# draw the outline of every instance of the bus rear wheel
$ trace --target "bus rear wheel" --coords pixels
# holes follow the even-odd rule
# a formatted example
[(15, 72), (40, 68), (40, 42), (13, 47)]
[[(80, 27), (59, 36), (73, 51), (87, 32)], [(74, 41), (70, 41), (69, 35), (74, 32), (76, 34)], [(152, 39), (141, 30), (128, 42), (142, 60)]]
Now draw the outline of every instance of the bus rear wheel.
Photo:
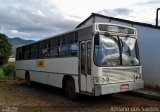
[(67, 96), (70, 100), (77, 100), (78, 98), (78, 94), (76, 92), (74, 80), (71, 78), (70, 78), (66, 81), (65, 86), (65, 88), (64, 89)]
[(26, 76), (26, 85), (27, 87), (31, 87), (30, 75), (27, 73)]

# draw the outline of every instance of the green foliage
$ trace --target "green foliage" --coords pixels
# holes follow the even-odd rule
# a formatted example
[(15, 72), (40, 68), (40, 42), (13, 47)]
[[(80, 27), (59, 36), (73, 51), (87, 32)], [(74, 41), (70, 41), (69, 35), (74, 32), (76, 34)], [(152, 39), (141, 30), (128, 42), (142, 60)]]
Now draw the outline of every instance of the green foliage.
[(12, 52), (11, 51), (12, 47), (9, 43), (6, 35), (1, 33), (0, 34), (0, 66), (2, 66), (2, 65), (7, 63), (10, 55), (11, 55)]
[(8, 80), (16, 80), (17, 79), (15, 75), (15, 69), (13, 65), (12, 64), (8, 64), (8, 65), (1, 67), (0, 68), (0, 81), (3, 80), (3, 81)]
[(0, 81), (3, 80), (4, 80), (4, 68), (2, 67), (0, 67)]
[(3, 68), (0, 68), (0, 78), (4, 76), (4, 72)]
[(14, 70), (15, 70), (13, 65), (10, 64), (8, 65), (4, 68), (4, 72), (5, 76), (13, 75), (14, 74)]
[(16, 78), (15, 73), (15, 69), (13, 65), (11, 64), (8, 65), (3, 68), (3, 72), (4, 71), (3, 73), (5, 78), (5, 80), (15, 80)]

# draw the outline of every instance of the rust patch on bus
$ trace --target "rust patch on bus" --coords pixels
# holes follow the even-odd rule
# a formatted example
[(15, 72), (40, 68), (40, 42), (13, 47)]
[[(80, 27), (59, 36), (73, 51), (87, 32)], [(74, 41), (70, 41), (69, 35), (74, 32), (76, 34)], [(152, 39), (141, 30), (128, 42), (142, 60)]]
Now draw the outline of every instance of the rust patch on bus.
[(37, 60), (36, 65), (36, 67), (44, 67), (44, 60)]

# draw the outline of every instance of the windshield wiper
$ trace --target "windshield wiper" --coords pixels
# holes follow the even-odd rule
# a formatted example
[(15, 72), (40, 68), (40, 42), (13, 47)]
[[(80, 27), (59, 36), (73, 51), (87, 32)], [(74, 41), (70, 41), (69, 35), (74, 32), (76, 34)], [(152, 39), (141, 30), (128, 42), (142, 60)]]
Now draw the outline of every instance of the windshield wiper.
[(117, 36), (118, 40), (119, 51), (120, 57), (120, 65), (122, 65), (122, 44), (121, 46), (122, 40), (118, 37), (120, 36)]

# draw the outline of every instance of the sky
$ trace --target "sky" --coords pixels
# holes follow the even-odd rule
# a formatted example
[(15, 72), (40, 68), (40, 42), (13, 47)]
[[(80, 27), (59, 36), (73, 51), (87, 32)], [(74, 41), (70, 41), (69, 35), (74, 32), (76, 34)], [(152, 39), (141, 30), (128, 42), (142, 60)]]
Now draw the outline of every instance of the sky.
[(0, 32), (6, 34), (9, 38), (18, 37), (30, 40), (37, 40), (41, 39), (61, 33), (74, 29), (77, 25), (90, 16), (92, 12), (102, 14), (108, 16), (119, 18), (140, 22), (147, 23), (155, 25), (156, 10), (160, 5), (160, 0), (0, 0)]

